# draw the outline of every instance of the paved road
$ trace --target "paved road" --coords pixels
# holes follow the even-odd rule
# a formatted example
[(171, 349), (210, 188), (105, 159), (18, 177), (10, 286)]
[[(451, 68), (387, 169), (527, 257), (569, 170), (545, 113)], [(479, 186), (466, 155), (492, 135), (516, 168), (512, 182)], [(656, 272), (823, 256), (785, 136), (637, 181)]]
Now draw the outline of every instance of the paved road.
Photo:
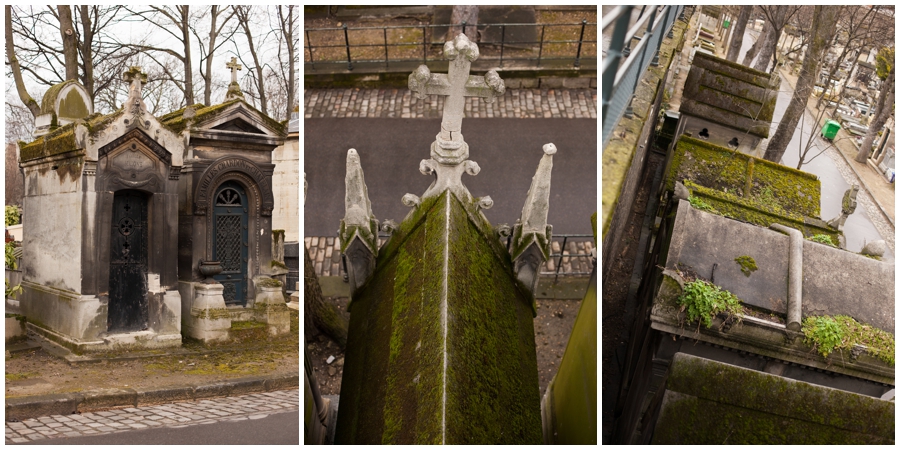
[(6, 424), (6, 444), (30, 443), (43, 444), (299, 444), (299, 391), (295, 389), (222, 398), (215, 398), (135, 408), (128, 408), (69, 415), (55, 415)]
[[(552, 176), (549, 222), (554, 226), (554, 234), (573, 233), (591, 233), (590, 217), (597, 209), (597, 121), (592, 119), (495, 119), (464, 119), (462, 131), (470, 148), (470, 158), (481, 166), (480, 174), (473, 177), (464, 174), (463, 182), (475, 197), (490, 195), (495, 205), (484, 213), (492, 224), (503, 223), (513, 224), (520, 215), (530, 183), (542, 154), (542, 145), (551, 142), (557, 146)], [(343, 118), (338, 119), (306, 119), (304, 133), (304, 169), (309, 184), (304, 216), (305, 236), (335, 236), (344, 212), (344, 185), (347, 149), (354, 148), (359, 152), (374, 214), (379, 220), (392, 219), (399, 223), (410, 210), (399, 201), (406, 192), (421, 196), (433, 179), (418, 172), (419, 161), (429, 158), (430, 145), (440, 129), (440, 119), (365, 119)]]

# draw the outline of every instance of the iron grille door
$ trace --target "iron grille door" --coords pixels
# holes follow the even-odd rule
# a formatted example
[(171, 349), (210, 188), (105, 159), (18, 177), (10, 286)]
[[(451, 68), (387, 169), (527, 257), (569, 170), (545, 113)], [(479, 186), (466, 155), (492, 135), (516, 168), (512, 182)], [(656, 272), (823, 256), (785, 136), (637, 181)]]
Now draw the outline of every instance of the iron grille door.
[(143, 330), (148, 328), (147, 269), (147, 197), (140, 192), (131, 190), (125, 190), (114, 193), (110, 243), (108, 331), (124, 332)]
[(232, 181), (228, 181), (219, 186), (215, 194), (214, 208), (213, 259), (221, 262), (223, 271), (213, 278), (224, 286), (223, 296), (226, 304), (235, 304), (246, 305), (248, 284), (247, 276), (248, 254), (248, 204), (245, 192), (239, 184)]

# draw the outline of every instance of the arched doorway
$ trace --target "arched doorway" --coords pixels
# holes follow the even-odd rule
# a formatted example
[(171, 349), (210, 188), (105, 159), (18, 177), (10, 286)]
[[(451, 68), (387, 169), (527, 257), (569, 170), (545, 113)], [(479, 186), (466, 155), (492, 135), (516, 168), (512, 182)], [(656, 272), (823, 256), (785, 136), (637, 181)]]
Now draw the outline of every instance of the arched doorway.
[(214, 278), (224, 286), (223, 296), (227, 305), (246, 305), (248, 294), (248, 212), (248, 202), (246, 192), (240, 184), (234, 181), (226, 181), (217, 188), (214, 198), (213, 217), (213, 259), (221, 262), (223, 271)]
[(147, 270), (147, 203), (147, 196), (140, 191), (132, 190), (121, 190), (114, 193), (111, 229), (110, 250), (109, 279), (108, 332), (128, 332), (148, 329)]

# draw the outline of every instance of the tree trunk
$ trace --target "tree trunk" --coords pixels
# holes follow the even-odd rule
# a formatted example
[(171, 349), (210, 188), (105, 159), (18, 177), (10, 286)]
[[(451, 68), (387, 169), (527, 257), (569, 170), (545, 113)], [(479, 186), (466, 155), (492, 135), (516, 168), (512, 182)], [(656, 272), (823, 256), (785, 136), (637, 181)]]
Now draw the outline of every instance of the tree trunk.
[(778, 42), (785, 24), (785, 20), (790, 6), (774, 6), (775, 9), (772, 13), (772, 26), (766, 40), (761, 48), (754, 69), (766, 72), (770, 61), (775, 54)]
[(189, 6), (187, 5), (177, 7), (181, 13), (181, 21), (179, 27), (182, 32), (182, 38), (184, 53), (184, 59), (185, 95), (187, 105), (194, 105), (194, 100), (191, 52), (190, 37)]
[[(451, 17), (451, 24), (458, 25), (465, 21), (466, 25), (465, 33), (469, 40), (475, 43), (477, 36), (476, 29), (478, 21), (478, 16), (479, 6), (453, 6)], [(454, 26), (450, 28), (448, 36), (446, 38), (447, 41), (454, 39), (458, 34), (463, 33), (462, 26)]]
[(14, 51), (14, 47), (11, 11), (11, 5), (5, 5), (5, 35), (7, 59), (11, 71), (13, 75), (14, 81), (19, 98), (35, 118), (40, 114), (40, 107), (37, 103), (28, 93), (23, 79), (20, 65)]
[(280, 5), (278, 10), (281, 17), (282, 31), (285, 41), (288, 54), (289, 67), (287, 85), (287, 93), (288, 97), (285, 120), (290, 120), (291, 113), (295, 105), (296, 87), (296, 68), (295, 70), (296, 58), (295, 43), (294, 38), (296, 30), (296, 22), (294, 14), (294, 5), (287, 6), (287, 17), (283, 17)]
[(748, 51), (745, 56), (743, 60), (742, 65), (749, 67), (760, 50), (763, 44), (762, 40), (765, 41), (769, 32), (772, 27), (770, 21), (766, 21), (764, 25), (760, 35)]
[(329, 336), (342, 350), (346, 348), (348, 330), (349, 326), (348, 321), (334, 304), (324, 300), (313, 263), (306, 248), (304, 246), (305, 259), (304, 274), (304, 295), (305, 335), (309, 341), (315, 335), (317, 330)]
[(891, 71), (881, 90), (877, 104), (876, 111), (877, 111), (874, 122), (869, 124), (868, 130), (863, 140), (855, 160), (861, 163), (865, 163), (868, 156), (872, 149), (872, 145), (878, 131), (880, 131), (891, 114), (893, 107), (893, 102), (887, 102), (888, 97), (893, 99), (895, 72)]
[(819, 64), (826, 46), (835, 30), (839, 7), (835, 6), (816, 6), (812, 25), (810, 42), (807, 49), (795, 91), (774, 135), (771, 139), (765, 152), (764, 159), (779, 163), (795, 131), (810, 94), (813, 90), (818, 72)]
[(86, 90), (93, 107), (94, 99), (94, 81), (93, 50), (92, 48), (93, 36), (92, 22), (90, 16), (90, 9), (98, 6), (90, 6), (83, 5), (79, 7), (80, 9), (80, 17), (82, 24), (82, 35), (81, 52), (83, 56), (82, 61), (83, 74), (82, 83)]
[(745, 31), (752, 12), (753, 6), (751, 5), (744, 6), (741, 6), (740, 14), (735, 22), (732, 26), (733, 30), (726, 58), (729, 61), (736, 62), (742, 45)]
[(210, 21), (209, 44), (205, 64), (206, 67), (205, 74), (201, 74), (204, 80), (204, 105), (211, 105), (212, 64), (214, 59), (213, 50), (215, 47), (215, 42), (218, 35), (216, 24), (218, 16), (218, 6), (215, 5), (211, 6)]
[(66, 80), (77, 80), (78, 74), (78, 68), (77, 57), (78, 55), (76, 38), (73, 26), (71, 7), (67, 5), (58, 6), (59, 29), (63, 46), (63, 52), (65, 64)]

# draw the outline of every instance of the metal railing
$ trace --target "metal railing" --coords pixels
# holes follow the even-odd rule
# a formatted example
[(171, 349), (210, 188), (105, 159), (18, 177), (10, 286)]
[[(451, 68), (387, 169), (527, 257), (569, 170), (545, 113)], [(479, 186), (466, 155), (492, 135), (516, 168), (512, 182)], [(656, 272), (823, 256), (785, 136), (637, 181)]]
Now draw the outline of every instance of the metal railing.
[[(382, 63), (389, 69), (391, 63), (443, 61), (444, 29), (461, 26), (464, 34), (468, 26), (464, 21), (458, 25), (433, 25), (369, 27), (313, 28), (305, 30), (305, 70), (315, 71), (317, 63), (346, 64), (348, 70), (354, 70), (354, 64), (369, 63)], [(592, 62), (596, 68), (597, 56), (597, 24), (583, 19), (580, 23), (566, 24), (537, 24), (533, 23), (481, 24), (474, 25), (482, 37), (499, 33), (499, 40), (479, 40), (480, 61), (495, 61), (499, 67), (511, 62), (540, 65), (547, 62), (572, 66), (577, 69), (585, 62)], [(571, 27), (572, 31), (578, 30), (578, 39), (551, 39), (549, 35), (557, 27)], [(372, 41), (381, 38), (379, 43), (351, 43), (351, 34), (362, 36), (358, 40)], [(317, 35), (323, 41), (343, 41), (338, 43), (313, 44), (312, 37)], [(538, 40), (521, 39), (532, 32), (524, 27), (533, 28), (535, 37), (540, 36)], [(397, 53), (403, 54), (401, 58), (396, 58)], [(515, 33), (519, 33), (519, 37), (511, 37)]]
[[(605, 35), (610, 28), (612, 35), (608, 35), (609, 47), (605, 53), (602, 68), (602, 113), (603, 121), (602, 142), (604, 147), (609, 141), (613, 130), (623, 115), (630, 115), (631, 102), (634, 96), (639, 80), (649, 65), (658, 65), (659, 51), (663, 38), (670, 33), (676, 20), (688, 20), (684, 15), (684, 6), (652, 6), (642, 6), (636, 22), (630, 27), (632, 13), (636, 6), (618, 6), (602, 18), (602, 28)], [(637, 44), (633, 49), (631, 43), (637, 39)]]

